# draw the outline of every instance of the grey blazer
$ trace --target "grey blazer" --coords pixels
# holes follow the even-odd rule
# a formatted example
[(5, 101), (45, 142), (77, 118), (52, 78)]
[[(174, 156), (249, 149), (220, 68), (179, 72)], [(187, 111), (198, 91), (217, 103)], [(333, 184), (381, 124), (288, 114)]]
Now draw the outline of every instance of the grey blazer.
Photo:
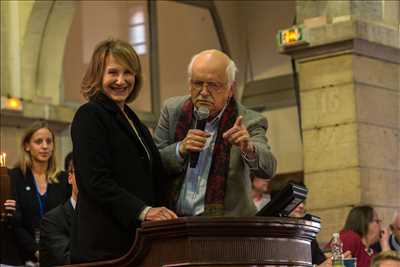
[[(256, 214), (256, 209), (250, 196), (251, 186), (250, 174), (263, 178), (269, 179), (275, 174), (276, 168), (276, 160), (271, 151), (266, 139), (267, 121), (264, 116), (256, 112), (247, 109), (237, 102), (238, 113), (243, 116), (242, 123), (247, 127), (250, 137), (256, 148), (257, 158), (255, 163), (251, 169), (242, 156), (240, 150), (237, 146), (232, 146), (230, 154), (229, 172), (227, 180), (224, 205), (225, 209), (224, 216), (250, 216)], [(175, 128), (180, 115), (181, 106), (191, 96), (180, 96), (167, 99), (161, 112), (159, 121), (154, 134), (154, 140), (160, 152), (163, 164), (170, 173), (182, 173), (186, 169), (185, 161), (177, 159), (176, 155)]]

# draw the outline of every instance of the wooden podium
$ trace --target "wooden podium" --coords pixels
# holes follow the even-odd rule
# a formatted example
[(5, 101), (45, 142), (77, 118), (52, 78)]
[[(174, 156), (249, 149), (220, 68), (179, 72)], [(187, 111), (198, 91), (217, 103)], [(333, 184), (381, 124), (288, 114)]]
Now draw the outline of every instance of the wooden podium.
[(115, 260), (89, 263), (70, 266), (127, 266), (148, 267), (215, 266), (221, 267), (226, 266), (270, 266), (274, 265), (297, 266), (311, 266), (311, 249), (310, 242), (320, 230), (320, 223), (290, 218), (268, 217), (252, 217), (238, 218), (222, 217), (218, 218), (212, 217), (183, 217), (175, 220), (159, 222), (150, 222), (144, 223), (137, 233), (136, 239), (130, 251), (124, 256)]

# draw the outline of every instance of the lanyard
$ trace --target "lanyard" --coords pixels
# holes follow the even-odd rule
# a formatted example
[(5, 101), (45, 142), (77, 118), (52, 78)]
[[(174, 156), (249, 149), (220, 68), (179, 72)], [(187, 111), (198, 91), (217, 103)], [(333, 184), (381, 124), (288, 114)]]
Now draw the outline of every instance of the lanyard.
[(39, 207), (39, 214), (40, 218), (42, 218), (44, 214), (45, 210), (45, 205), (47, 198), (48, 192), (46, 187), (46, 193), (42, 196), (40, 195), (38, 186), (35, 179), (34, 178), (35, 186), (35, 193), (38, 201)]

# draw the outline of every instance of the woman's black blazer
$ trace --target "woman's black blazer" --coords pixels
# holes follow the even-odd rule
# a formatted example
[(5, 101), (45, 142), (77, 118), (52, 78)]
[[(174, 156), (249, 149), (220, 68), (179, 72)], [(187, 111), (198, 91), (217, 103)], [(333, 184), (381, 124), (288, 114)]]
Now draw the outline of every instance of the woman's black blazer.
[[(9, 175), (12, 179), (16, 196), (17, 208), (15, 216), (15, 233), (20, 252), (21, 255), (24, 261), (29, 260), (37, 261), (34, 254), (39, 248), (37, 241), (35, 238), (35, 229), (39, 229), (41, 218), (39, 204), (35, 189), (36, 187), (32, 173), (29, 168), (24, 176), (20, 168), (15, 168), (9, 171)], [(49, 183), (47, 189), (47, 199), (45, 203), (44, 212), (45, 213), (65, 202), (70, 196), (70, 186), (68, 185), (65, 173), (60, 172), (58, 176), (59, 183)]]
[(126, 118), (118, 106), (100, 91), (92, 100), (79, 108), (74, 117), (71, 128), (71, 134), (73, 145), (73, 158), (75, 166), (76, 178), (79, 192), (75, 216), (73, 222), (71, 240), (71, 263), (95, 261), (120, 257), (128, 251), (134, 241), (136, 228), (140, 226), (139, 215), (146, 205), (151, 206), (159, 206), (161, 196), (160, 189), (162, 185), (159, 180), (163, 172), (159, 153), (148, 130), (140, 121), (133, 111), (126, 106), (124, 110), (135, 126), (142, 140), (150, 153), (150, 160), (143, 146)]

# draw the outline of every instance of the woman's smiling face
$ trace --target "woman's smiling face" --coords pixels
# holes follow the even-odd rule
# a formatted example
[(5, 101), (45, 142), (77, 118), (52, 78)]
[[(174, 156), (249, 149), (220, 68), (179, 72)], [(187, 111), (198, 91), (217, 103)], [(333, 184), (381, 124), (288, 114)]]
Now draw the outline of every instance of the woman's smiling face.
[(110, 98), (119, 106), (123, 108), (127, 98), (132, 93), (135, 82), (135, 74), (124, 66), (122, 65), (110, 54), (106, 59), (106, 63), (103, 77), (102, 82), (103, 89), (105, 94)]

